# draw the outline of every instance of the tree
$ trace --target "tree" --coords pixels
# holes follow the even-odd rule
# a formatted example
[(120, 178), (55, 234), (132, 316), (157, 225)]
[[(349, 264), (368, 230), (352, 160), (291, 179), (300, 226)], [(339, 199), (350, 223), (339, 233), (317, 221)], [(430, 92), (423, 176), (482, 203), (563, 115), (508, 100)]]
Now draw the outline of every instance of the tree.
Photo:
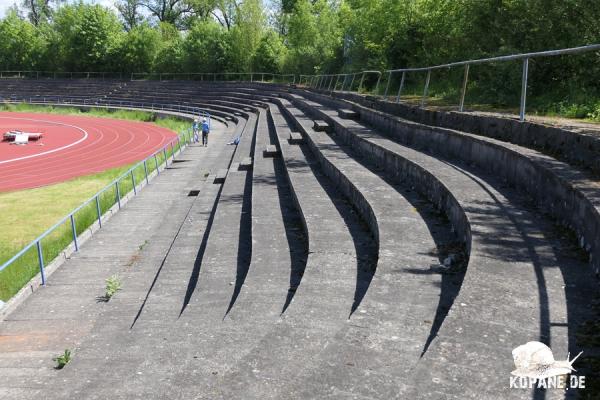
[(145, 23), (133, 28), (124, 36), (116, 52), (120, 61), (121, 72), (146, 72), (151, 70), (157, 53), (161, 44), (161, 37), (160, 32)]
[(39, 66), (44, 54), (46, 44), (42, 35), (38, 32), (33, 24), (27, 21), (24, 21), (17, 16), (16, 12), (13, 11), (8, 13), (6, 17), (0, 21), (0, 53), (0, 64), (4, 70), (35, 70)]
[(197, 21), (192, 27), (188, 33), (183, 43), (184, 53), (184, 70), (187, 72), (202, 72), (207, 73), (227, 71), (230, 64), (230, 37), (228, 31), (215, 22), (209, 22)]
[(47, 20), (51, 16), (52, 10), (50, 6), (50, 0), (23, 0), (22, 3), (23, 6), (27, 12), (27, 16), (32, 23), (37, 26), (42, 22)]
[(187, 14), (191, 13), (193, 10), (193, 5), (183, 0), (140, 0), (139, 4), (147, 9), (155, 17), (161, 22), (167, 22), (177, 26), (181, 24), (181, 19)]
[(153, 64), (153, 71), (161, 73), (175, 73), (183, 71), (184, 55), (183, 41), (180, 33), (173, 24), (165, 23), (160, 23), (159, 27), (161, 35), (161, 45), (156, 54)]
[(122, 34), (122, 28), (115, 14), (110, 10), (102, 6), (79, 3), (79, 4), (63, 6), (55, 13), (54, 22), (54, 28), (57, 34), (52, 38), (57, 41), (54, 45), (57, 51), (54, 57), (60, 59), (62, 68), (73, 71), (104, 71), (108, 69), (118, 69), (119, 65), (113, 62), (114, 54)]
[(143, 21), (143, 18), (139, 11), (139, 0), (121, 0), (116, 2), (115, 6), (119, 13), (123, 21), (125, 29), (129, 31), (137, 26)]
[(245, 0), (238, 8), (234, 16), (235, 26), (230, 30), (231, 40), (231, 52), (230, 56), (233, 66), (236, 71), (244, 72), (249, 70), (252, 58), (262, 38), (265, 27), (265, 17), (262, 6), (261, 0)]
[(268, 31), (261, 40), (252, 59), (252, 69), (256, 72), (260, 72), (281, 73), (285, 56), (286, 49), (279, 35), (273, 31)]

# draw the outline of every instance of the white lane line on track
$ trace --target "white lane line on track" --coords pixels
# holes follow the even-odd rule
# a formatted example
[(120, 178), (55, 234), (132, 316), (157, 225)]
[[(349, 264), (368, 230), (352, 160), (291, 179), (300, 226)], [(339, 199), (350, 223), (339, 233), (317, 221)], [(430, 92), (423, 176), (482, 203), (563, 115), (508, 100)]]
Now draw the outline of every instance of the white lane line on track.
[(77, 126), (59, 122), (53, 121), (42, 120), (29, 118), (7, 117), (0, 117), (0, 119), (11, 119), (29, 121), (37, 122), (41, 122), (69, 127), (77, 129), (83, 133), (83, 137), (76, 141), (67, 145), (51, 150), (31, 155), (0, 161), (0, 164), (3, 164), (37, 157), (48, 154), (57, 152), (76, 145), (84, 141), (88, 138), (88, 132), (81, 128)]

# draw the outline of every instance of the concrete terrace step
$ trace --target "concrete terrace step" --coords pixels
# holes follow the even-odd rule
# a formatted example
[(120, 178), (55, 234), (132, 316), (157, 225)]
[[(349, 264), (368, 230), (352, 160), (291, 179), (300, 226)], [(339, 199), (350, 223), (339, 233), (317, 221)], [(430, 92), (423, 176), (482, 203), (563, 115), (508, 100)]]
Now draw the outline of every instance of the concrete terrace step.
[(301, 134), (297, 132), (290, 132), (289, 138), (288, 139), (288, 143), (291, 144), (300, 144), (303, 142), (303, 138)]
[[(296, 204), (302, 215), (309, 237), (309, 252), (305, 270), (292, 302), (279, 323), (232, 369), (224, 376), (222, 382), (228, 382), (214, 388), (225, 398), (262, 398), (266, 396), (274, 398), (293, 398), (292, 384), (298, 374), (305, 375), (318, 366), (314, 357), (328, 347), (336, 332), (347, 324), (347, 316), (350, 311), (356, 284), (356, 272), (357, 256), (364, 256), (368, 246), (368, 234), (362, 230), (358, 221), (343, 202), (334, 194), (330, 182), (323, 188), (320, 183), (324, 183), (324, 176), (314, 176), (311, 166), (313, 162), (306, 159), (300, 146), (291, 146), (286, 142), (289, 132), (279, 113), (271, 107), (274, 123)], [(331, 247), (333, 241), (337, 246)]]
[[(94, 339), (84, 345), (77, 358), (63, 376), (68, 385), (59, 384), (51, 388), (58, 397), (73, 398), (75, 393), (93, 393), (100, 398), (123, 396), (127, 397), (164, 398), (174, 391), (195, 393), (202, 379), (213, 379), (212, 368), (226, 368), (226, 360), (221, 358), (227, 351), (231, 352), (230, 362), (242, 356), (245, 348), (242, 340), (249, 328), (242, 324), (238, 325), (223, 319), (234, 298), (235, 288), (241, 288), (240, 273), (247, 270), (251, 250), (249, 201), (251, 176), (249, 172), (231, 171), (225, 183), (220, 187), (208, 184), (193, 203), (177, 235), (171, 235), (171, 251), (161, 264), (161, 273), (129, 284), (131, 289), (116, 296), (114, 305), (105, 314), (106, 325), (95, 331)], [(256, 119), (251, 117), (238, 147), (225, 146), (225, 137), (214, 143), (212, 154), (235, 151), (234, 160), (251, 152)], [(239, 348), (225, 345), (230, 340), (241, 344)], [(112, 350), (110, 358), (103, 357), (109, 344)], [(138, 380), (140, 374), (148, 374), (150, 381)], [(219, 163), (229, 163), (225, 157), (219, 157)], [(148, 349), (152, 349), (153, 357), (147, 358)], [(105, 370), (103, 374), (96, 374), (98, 368)], [(131, 382), (125, 387), (118, 382)], [(200, 372), (197, 367), (200, 360), (202, 367)]]
[[(557, 239), (556, 227), (533, 210), (520, 195), (494, 178), (484, 173), (440, 160), (401, 145), (376, 133), (363, 125), (337, 117), (335, 110), (296, 97), (297, 103), (332, 121), (338, 134), (355, 149), (390, 173), (423, 189), (432, 201), (444, 204), (444, 189), (460, 203), (461, 210), (447, 211), (451, 220), (461, 219), (451, 216), (459, 211), (464, 212), (470, 233), (470, 254), (469, 265), (459, 293), (435, 340), (415, 371), (415, 386), (407, 391), (412, 397), (427, 398), (440, 391), (449, 394), (460, 394), (461, 398), (481, 398), (483, 392), (490, 396), (501, 394), (503, 398), (521, 398), (532, 394), (509, 390), (503, 377), (491, 377), (484, 371), (512, 369), (511, 350), (517, 346), (531, 340), (552, 341), (554, 351), (559, 354), (577, 349), (565, 329), (558, 327), (564, 324), (572, 326), (590, 316), (584, 294), (581, 298), (564, 290), (566, 284), (591, 296), (595, 289), (590, 282), (592, 271), (575, 258), (557, 254), (554, 246)], [(458, 232), (465, 231), (460, 222), (453, 221)], [(441, 380), (438, 388), (430, 386), (433, 378)], [(498, 329), (497, 321), (502, 321), (502, 329)], [(576, 270), (580, 273), (566, 272)]]
[[(190, 161), (179, 169), (164, 171), (97, 232), (93, 240), (87, 242), (49, 278), (48, 286), (34, 293), (0, 325), (0, 359), (2, 365), (23, 366), (27, 379), (11, 379), (4, 373), (0, 379), (0, 398), (19, 399), (34, 398), (39, 389), (43, 389), (45, 398), (60, 398), (50, 387), (62, 386), (63, 371), (54, 370), (52, 358), (70, 347), (80, 360), (80, 351), (97, 332), (98, 328), (107, 327), (114, 330), (113, 320), (106, 318), (106, 312), (119, 302), (117, 295), (110, 303), (98, 302), (97, 297), (104, 295), (105, 279), (114, 274), (119, 274), (123, 283), (123, 289), (119, 295), (127, 293), (139, 282), (140, 276), (150, 277), (149, 269), (159, 267), (157, 260), (164, 256), (191, 204), (196, 197), (187, 197), (189, 187), (198, 188), (205, 171), (217, 160), (225, 160), (227, 155), (207, 153), (198, 147), (190, 147), (180, 157)], [(31, 364), (44, 368), (50, 376), (42, 380), (31, 374)], [(20, 352), (19, 360), (29, 360), (29, 364), (17, 364), (9, 357)], [(216, 138), (224, 138), (225, 134), (215, 132)], [(133, 315), (123, 323), (130, 325)], [(77, 370), (73, 375), (80, 376), (81, 370)], [(123, 254), (115, 260), (114, 253)], [(73, 393), (66, 397), (79, 397)], [(127, 335), (126, 328), (120, 335)], [(95, 374), (91, 369), (86, 373)], [(127, 278), (138, 274), (137, 278)]]
[[(367, 345), (362, 346), (352, 345), (355, 359), (370, 366), (371, 373), (380, 376), (397, 376), (399, 380), (407, 370), (415, 367), (431, 333), (431, 325), (423, 321), (434, 321), (439, 300), (439, 291), (436, 287), (441, 285), (441, 276), (431, 273), (430, 266), (441, 262), (430, 252), (437, 247), (425, 222), (415, 207), (393, 187), (380, 177), (353, 159), (326, 134), (312, 129), (312, 120), (284, 100), (282, 104), (289, 115), (307, 138), (310, 147), (317, 156), (324, 171), (350, 200), (371, 228), (379, 246), (379, 258), (372, 282), (364, 288), (366, 293), (361, 305), (355, 304), (360, 312), (351, 318), (361, 326), (367, 325), (379, 333), (378, 339), (382, 341), (382, 351), (378, 352)], [(380, 382), (378, 387), (370, 387), (360, 393), (364, 396), (382, 397), (391, 396), (398, 390), (396, 383), (385, 385)], [(350, 346), (344, 342), (336, 344), (332, 350), (319, 358), (324, 365), (332, 362), (338, 352)], [(382, 367), (372, 360), (384, 360), (392, 353), (399, 368)], [(352, 369), (335, 372), (336, 376), (342, 374), (344, 382), (355, 382), (357, 378)], [(353, 392), (366, 389), (349, 384), (338, 389)], [(322, 371), (321, 375), (333, 374), (333, 371)], [(352, 329), (348, 329), (347, 335), (353, 337)], [(391, 336), (398, 337), (398, 341), (391, 340)], [(418, 314), (422, 319), (414, 318)]]
[(273, 158), (274, 157), (278, 157), (279, 155), (279, 151), (276, 145), (268, 145), (264, 148), (263, 153), (263, 157), (267, 158), (269, 157)]
[[(575, 231), (581, 247), (590, 253), (590, 261), (597, 275), (600, 275), (600, 183), (596, 177), (578, 166), (574, 166), (532, 149), (475, 134), (420, 124), (374, 110), (363, 106), (352, 105), (361, 112), (361, 120), (381, 130), (402, 143), (421, 149), (427, 149), (445, 157), (465, 161), (502, 178), (523, 192), (527, 193), (538, 203), (540, 207), (548, 212), (562, 224)], [(310, 97), (334, 107), (347, 107), (348, 103), (307, 92)], [(519, 142), (524, 138), (518, 135), (512, 139)], [(545, 143), (546, 138), (538, 137), (539, 143)], [(581, 137), (581, 142), (585, 142), (586, 138)]]

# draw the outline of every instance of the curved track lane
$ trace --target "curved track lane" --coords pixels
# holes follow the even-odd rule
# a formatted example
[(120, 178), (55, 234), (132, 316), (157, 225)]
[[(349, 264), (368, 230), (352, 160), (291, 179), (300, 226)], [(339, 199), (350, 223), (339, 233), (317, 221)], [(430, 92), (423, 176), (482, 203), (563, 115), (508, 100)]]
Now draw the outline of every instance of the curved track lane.
[(169, 130), (150, 123), (128, 121), (105, 118), (23, 113), (0, 112), (0, 134), (13, 129), (29, 132), (41, 132), (45, 135), (40, 141), (21, 146), (0, 142), (0, 192), (37, 187), (60, 182), (76, 177), (100, 172), (110, 168), (122, 166), (141, 160), (175, 139), (177, 135)]

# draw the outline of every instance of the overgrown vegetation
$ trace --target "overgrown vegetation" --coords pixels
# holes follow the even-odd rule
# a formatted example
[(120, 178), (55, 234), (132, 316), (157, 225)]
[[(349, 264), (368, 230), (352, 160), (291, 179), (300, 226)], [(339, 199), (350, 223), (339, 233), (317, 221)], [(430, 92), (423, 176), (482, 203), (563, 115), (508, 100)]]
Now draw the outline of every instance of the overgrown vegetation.
[[(421, 66), (516, 53), (571, 47), (600, 42), (600, 8), (595, 0), (568, 0), (552, 2), (541, 0), (274, 0), (264, 3), (260, 0), (116, 0), (116, 10), (81, 2), (68, 4), (52, 0), (34, 0), (13, 8), (0, 23), (0, 70), (58, 71), (131, 73), (136, 72), (161, 73), (264, 72), (306, 74), (347, 72)], [(599, 53), (531, 60), (528, 109), (540, 113), (600, 120)], [(472, 66), (466, 103), (496, 108), (514, 109), (518, 105), (522, 63), (512, 62)], [(444, 103), (456, 105), (463, 73), (462, 67), (449, 70), (437, 70), (432, 74), (430, 94)], [(406, 94), (422, 94), (425, 73), (412, 73), (407, 75)], [(374, 76), (366, 79), (365, 86), (371, 90), (377, 80)], [(399, 85), (399, 76), (394, 76), (390, 86), (394, 92)]]
[(52, 359), (57, 363), (57, 364), (55, 368), (58, 369), (63, 369), (71, 360), (71, 352), (69, 349), (65, 349), (64, 353)]
[[(106, 170), (101, 173), (77, 178), (61, 183), (44, 187), (4, 193), (0, 193), (0, 234), (0, 264), (4, 263), (33, 240), (102, 188), (130, 169), (131, 165)], [(39, 272), (38, 256), (35, 245), (10, 266), (0, 272), (0, 300), (7, 301), (27, 282)], [(66, 221), (41, 241), (44, 259), (46, 264), (54, 260), (72, 240), (70, 221)], [(120, 110), (115, 112), (101, 109), (93, 109), (85, 115), (149, 121), (154, 120), (153, 113)], [(81, 235), (97, 218), (96, 202), (92, 201), (75, 214), (76, 234)], [(81, 114), (80, 110), (75, 108), (49, 107), (19, 105), (2, 105), (4, 110), (69, 114)], [(112, 187), (104, 192), (98, 197), (101, 213), (104, 213), (116, 204), (116, 188)], [(189, 122), (171, 118), (155, 120), (154, 123), (175, 131), (181, 132), (189, 127)], [(124, 195), (132, 190), (131, 178), (127, 176), (119, 182), (120, 194)], [(142, 164), (133, 171), (136, 182), (141, 183), (146, 176)], [(150, 161), (147, 165), (149, 173), (155, 172), (156, 164)], [(164, 154), (160, 153), (156, 156), (159, 164), (164, 163)], [(39, 204), (44, 204), (44, 211), (40, 210)], [(170, 147), (166, 154), (171, 157)]]
[(106, 301), (110, 300), (114, 295), (118, 291), (121, 289), (121, 282), (120, 278), (116, 275), (112, 275), (112, 276), (106, 279), (105, 297)]

